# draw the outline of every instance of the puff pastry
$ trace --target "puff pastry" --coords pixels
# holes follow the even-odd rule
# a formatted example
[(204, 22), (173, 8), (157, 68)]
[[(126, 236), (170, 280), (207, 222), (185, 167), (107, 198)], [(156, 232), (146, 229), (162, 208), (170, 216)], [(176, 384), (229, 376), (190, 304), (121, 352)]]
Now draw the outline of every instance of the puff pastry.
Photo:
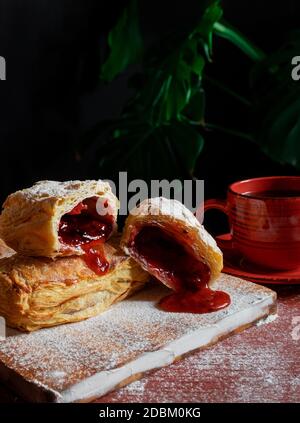
[(228, 305), (230, 300), (227, 294), (211, 290), (213, 283), (219, 276), (223, 266), (223, 259), (222, 254), (215, 241), (198, 221), (194, 215), (180, 202), (161, 197), (145, 200), (136, 208), (132, 210), (126, 221), (121, 243), (123, 250), (137, 261), (147, 271), (160, 281), (179, 294), (169, 298), (168, 302), (160, 303), (169, 311), (204, 312), (214, 311)]
[[(29, 188), (18, 191), (8, 196), (3, 206), (3, 210), (0, 219), (0, 235), (7, 245), (22, 255), (52, 257), (71, 255), (79, 255), (85, 253), (83, 245), (93, 240), (101, 238), (104, 242), (116, 229), (116, 221), (119, 204), (108, 183), (101, 181), (70, 181), (66, 182), (46, 181), (41, 181)], [(99, 203), (102, 210), (99, 215)]]
[(120, 301), (142, 287), (149, 278), (148, 274), (133, 260), (129, 257), (124, 255), (119, 247), (119, 239), (114, 237), (104, 245), (105, 254), (109, 262), (109, 270), (102, 276), (95, 274), (86, 264), (81, 256), (61, 257), (54, 260), (48, 258), (26, 257), (18, 255), (0, 260), (0, 315), (5, 318), (9, 326), (26, 331), (31, 331), (50, 326), (79, 321), (96, 315), (105, 310), (113, 303)]

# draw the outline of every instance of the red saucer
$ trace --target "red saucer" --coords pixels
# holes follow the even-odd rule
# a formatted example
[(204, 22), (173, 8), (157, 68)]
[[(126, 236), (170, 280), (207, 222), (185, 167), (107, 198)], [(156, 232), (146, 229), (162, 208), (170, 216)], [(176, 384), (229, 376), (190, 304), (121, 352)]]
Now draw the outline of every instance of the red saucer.
[[(216, 240), (224, 255), (224, 265), (223, 272), (241, 278), (260, 284), (300, 284), (300, 267), (297, 269), (288, 271), (265, 269), (246, 261), (244, 257), (239, 254), (230, 243), (231, 238), (231, 234), (225, 234), (216, 237)], [(228, 245), (224, 246), (224, 241), (228, 241)]]

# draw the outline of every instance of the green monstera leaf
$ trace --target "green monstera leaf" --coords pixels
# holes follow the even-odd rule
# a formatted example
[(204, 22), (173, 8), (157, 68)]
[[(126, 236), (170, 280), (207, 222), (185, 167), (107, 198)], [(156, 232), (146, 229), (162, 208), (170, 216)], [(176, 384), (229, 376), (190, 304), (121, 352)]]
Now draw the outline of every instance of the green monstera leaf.
[(282, 47), (276, 52), (257, 64), (254, 68), (251, 77), (251, 84), (254, 95), (254, 124), (256, 129), (254, 138), (259, 144), (265, 153), (275, 160), (284, 164), (290, 164), (300, 169), (300, 85), (298, 81), (294, 81), (292, 77), (292, 57), (299, 55), (300, 43), (300, 30), (290, 35)]
[(214, 27), (217, 22), (221, 19), (223, 12), (222, 8), (219, 2), (213, 1), (207, 8), (204, 13), (202, 18), (201, 23), (195, 30), (194, 35), (201, 39), (208, 61), (211, 61), (213, 42), (213, 37)]
[[(117, 178), (117, 172), (127, 170), (130, 179), (142, 178), (148, 182), (152, 179), (172, 179), (184, 177), (189, 178), (194, 167), (196, 159), (202, 150), (204, 143), (203, 139), (199, 132), (190, 126), (181, 122), (177, 122), (172, 125), (164, 125), (154, 128), (148, 124), (124, 123), (124, 126), (121, 125), (113, 140), (109, 139), (105, 146), (101, 145), (101, 150), (102, 158), (99, 163), (102, 174)], [(111, 175), (114, 168), (115, 174)]]
[(135, 63), (141, 59), (143, 48), (143, 42), (139, 27), (138, 10), (138, 0), (131, 0), (128, 7), (124, 11), (116, 25), (109, 34), (108, 41), (110, 52), (109, 56), (103, 65), (101, 71), (101, 76), (104, 81), (111, 81), (131, 64)]
[[(108, 42), (111, 51), (101, 69), (101, 79), (109, 82), (133, 64), (138, 64), (139, 72), (131, 76), (128, 82), (133, 92), (132, 97), (123, 109), (120, 118), (107, 122), (99, 123), (84, 138), (84, 149), (90, 149), (103, 175), (110, 177), (113, 169), (116, 173), (126, 169), (132, 178), (167, 178), (171, 179), (190, 177), (203, 147), (204, 140), (201, 134), (203, 127), (213, 130), (217, 130), (244, 139), (257, 142), (264, 152), (277, 161), (290, 164), (300, 169), (300, 81), (293, 81), (291, 76), (292, 68), (291, 59), (300, 54), (300, 31), (294, 32), (277, 52), (268, 56), (239, 31), (222, 19), (222, 4), (220, 0), (200, 0), (194, 3), (194, 18), (192, 23), (185, 22), (178, 28), (161, 36), (150, 45), (144, 42), (140, 27), (139, 10), (142, 0), (131, 0), (109, 35)], [(206, 64), (212, 61), (213, 44), (219, 37), (227, 40), (255, 63), (250, 80), (253, 99), (245, 98), (222, 82), (210, 77), (206, 71)], [(202, 81), (205, 76), (205, 87), (208, 92), (207, 83), (220, 90), (221, 95), (228, 95), (248, 109), (252, 111), (252, 130), (229, 128), (205, 118), (205, 94)]]
[[(219, 0), (204, 0), (200, 2), (193, 27), (180, 29), (174, 33), (168, 33), (146, 49), (139, 29), (138, 8), (138, 0), (132, 0), (109, 36), (110, 54), (102, 67), (101, 78), (110, 81), (130, 64), (140, 62), (141, 72), (130, 77), (129, 84), (136, 92), (123, 111), (121, 121), (117, 119), (111, 127), (111, 140), (105, 146), (101, 143), (101, 153), (100, 168), (102, 174), (107, 174), (109, 169), (126, 170), (135, 178), (179, 178), (191, 176), (204, 142), (200, 130), (204, 123), (204, 94), (201, 84), (206, 61), (211, 60), (214, 25), (222, 16), (222, 9)], [(97, 129), (93, 133), (94, 139), (97, 139)]]

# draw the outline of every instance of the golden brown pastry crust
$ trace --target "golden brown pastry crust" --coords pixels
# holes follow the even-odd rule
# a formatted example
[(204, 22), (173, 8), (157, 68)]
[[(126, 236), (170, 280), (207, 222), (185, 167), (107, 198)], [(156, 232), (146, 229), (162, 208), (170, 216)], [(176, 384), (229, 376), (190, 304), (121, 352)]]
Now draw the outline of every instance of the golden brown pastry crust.
[(3, 240), (1, 238), (0, 240), (0, 259), (10, 257), (16, 253), (14, 250), (7, 246)]
[[(175, 200), (169, 200), (163, 197), (158, 197), (145, 200), (137, 207), (131, 211), (126, 221), (121, 241), (121, 246), (126, 253), (134, 257), (145, 270), (151, 272), (146, 263), (134, 254), (134, 250), (131, 244), (132, 238), (144, 225), (152, 225), (160, 227), (167, 233), (175, 237), (185, 248), (185, 249), (197, 259), (207, 264), (210, 270), (210, 278), (209, 285), (211, 286), (218, 277), (223, 267), (223, 256), (215, 241), (189, 210), (181, 203)], [(160, 280), (165, 283), (167, 281)]]
[(0, 260), (0, 315), (5, 318), (9, 326), (27, 331), (31, 331), (41, 328), (66, 323), (79, 321), (96, 315), (105, 310), (112, 304), (121, 300), (142, 287), (149, 278), (148, 274), (133, 260), (129, 257), (124, 255), (118, 246), (119, 238), (113, 238), (104, 245), (106, 258), (110, 264), (109, 271), (101, 276), (95, 274), (85, 263), (81, 256), (65, 257), (58, 258), (54, 260), (47, 258), (26, 257), (18, 255)]
[(114, 232), (116, 229), (116, 221), (119, 204), (108, 183), (100, 180), (96, 181), (70, 181), (66, 182), (46, 181), (42, 181), (38, 182), (30, 188), (18, 191), (8, 196), (3, 206), (3, 210), (0, 219), (0, 235), (8, 246), (12, 248), (20, 254), (31, 256), (38, 256), (51, 257), (84, 254), (80, 246), (68, 246), (60, 242), (58, 235), (58, 227), (61, 217), (72, 210), (75, 206), (85, 199), (93, 197), (99, 197), (107, 199), (110, 209), (110, 213), (113, 217)]

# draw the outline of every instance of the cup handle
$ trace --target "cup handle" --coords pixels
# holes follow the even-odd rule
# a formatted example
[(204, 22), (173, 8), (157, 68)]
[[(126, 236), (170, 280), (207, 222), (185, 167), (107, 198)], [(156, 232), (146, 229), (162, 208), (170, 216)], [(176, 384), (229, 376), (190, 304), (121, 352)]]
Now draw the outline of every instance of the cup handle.
[[(213, 209), (218, 210), (224, 213), (228, 216), (228, 208), (226, 200), (210, 199), (211, 200), (206, 200), (204, 203), (204, 213), (209, 210)], [(218, 236), (216, 237), (218, 246), (222, 249), (226, 249), (231, 248), (233, 243), (231, 233), (230, 235)]]
[(210, 200), (206, 200), (204, 203), (204, 212), (205, 212), (210, 209), (216, 209), (220, 211), (221, 211), (227, 215), (227, 204), (225, 200), (211, 199)]

